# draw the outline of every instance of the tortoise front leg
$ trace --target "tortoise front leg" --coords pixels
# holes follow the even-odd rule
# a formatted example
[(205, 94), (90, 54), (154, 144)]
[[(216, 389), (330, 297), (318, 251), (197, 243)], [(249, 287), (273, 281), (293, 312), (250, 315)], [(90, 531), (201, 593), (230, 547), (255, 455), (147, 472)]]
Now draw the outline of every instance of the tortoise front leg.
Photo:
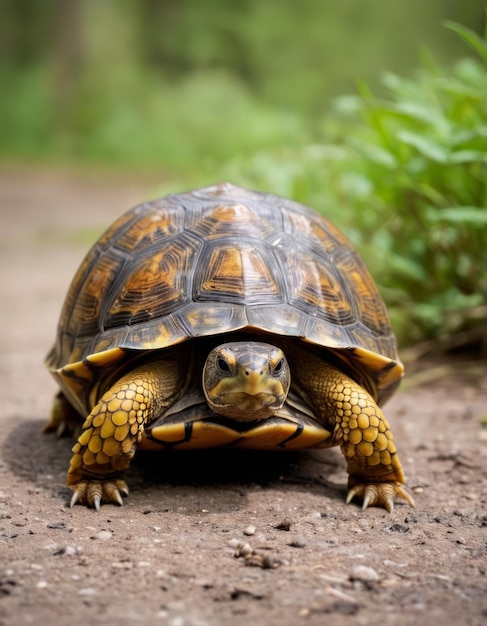
[(115, 502), (123, 505), (122, 495), (128, 495), (128, 486), (120, 476), (121, 472), (128, 467), (142, 438), (145, 426), (163, 413), (183, 393), (185, 376), (179, 363), (173, 361), (149, 362), (136, 368), (116, 382), (101, 398), (83, 424), (82, 431), (72, 450), (73, 454), (67, 476), (67, 483), (74, 492), (70, 503), (71, 507), (78, 503), (94, 507), (99, 511), (101, 502)]
[(306, 367), (300, 367), (297, 376), (300, 386), (306, 388), (311, 396), (311, 403), (321, 423), (331, 430), (333, 434), (331, 444), (339, 444), (347, 462), (349, 477), (348, 485), (347, 504), (355, 497), (362, 498), (364, 510), (369, 506), (381, 506), (389, 512), (393, 511), (395, 498), (400, 497), (407, 501), (410, 506), (414, 506), (413, 499), (402, 486), (405, 480), (403, 471), (388, 422), (381, 410), (372, 397), (357, 383), (334, 367), (311, 355), (306, 355)]

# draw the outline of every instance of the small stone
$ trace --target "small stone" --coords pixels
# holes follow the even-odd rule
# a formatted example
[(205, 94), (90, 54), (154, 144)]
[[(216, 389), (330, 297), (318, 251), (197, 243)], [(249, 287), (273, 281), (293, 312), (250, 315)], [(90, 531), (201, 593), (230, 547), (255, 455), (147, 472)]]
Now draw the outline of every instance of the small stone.
[(85, 596), (92, 596), (96, 594), (97, 593), (95, 589), (93, 588), (83, 588), (79, 590), (78, 595)]
[(487, 442), (487, 430), (486, 428), (482, 428), (478, 433), (478, 437), (479, 441), (483, 442)]
[(290, 531), (292, 523), (289, 519), (284, 519), (284, 520), (274, 526), (275, 529), (280, 530), (286, 531)]
[(243, 534), (247, 536), (252, 536), (254, 535), (256, 531), (256, 527), (253, 525), (249, 525), (244, 529)]
[(235, 555), (233, 555), (237, 558), (241, 556), (245, 556), (253, 553), (253, 550), (249, 543), (240, 542), (239, 541), (235, 547)]
[(112, 531), (106, 530), (100, 530), (95, 536), (95, 538), (103, 541), (107, 541), (111, 539), (113, 535)]
[(368, 566), (362, 565), (357, 565), (352, 571), (350, 577), (351, 581), (356, 580), (367, 583), (374, 582), (378, 582), (380, 578), (376, 570)]
[(406, 563), (402, 563), (394, 561), (389, 559), (385, 559), (383, 562), (384, 565), (388, 567), (401, 568), (407, 567), (409, 565)]
[(57, 530), (68, 530), (65, 523), (63, 522), (49, 522), (51, 523), (47, 523), (47, 528)]
[(82, 552), (83, 551), (81, 546), (69, 545), (65, 545), (67, 546), (62, 546), (57, 548), (52, 554), (55, 556), (65, 555), (68, 556), (74, 556)]
[(390, 530), (394, 532), (398, 532), (405, 533), (409, 531), (409, 527), (408, 526), (403, 524), (395, 523), (390, 528)]
[(307, 541), (302, 537), (297, 537), (287, 544), (290, 545), (288, 546), (299, 548), (303, 548), (307, 545)]
[(11, 519), (12, 517), (10, 510), (5, 503), (0, 503), (0, 519)]

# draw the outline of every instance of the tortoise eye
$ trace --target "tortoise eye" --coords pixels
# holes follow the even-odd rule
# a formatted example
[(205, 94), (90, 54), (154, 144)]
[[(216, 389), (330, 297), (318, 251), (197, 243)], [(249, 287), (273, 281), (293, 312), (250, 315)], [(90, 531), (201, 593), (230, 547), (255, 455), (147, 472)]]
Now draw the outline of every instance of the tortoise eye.
[(273, 369), (273, 372), (272, 372), (274, 376), (278, 376), (282, 371), (284, 364), (284, 359), (281, 358), (278, 362)]
[(217, 365), (220, 371), (224, 374), (229, 374), (231, 373), (231, 369), (229, 365), (226, 360), (221, 357), (220, 356), (217, 360)]

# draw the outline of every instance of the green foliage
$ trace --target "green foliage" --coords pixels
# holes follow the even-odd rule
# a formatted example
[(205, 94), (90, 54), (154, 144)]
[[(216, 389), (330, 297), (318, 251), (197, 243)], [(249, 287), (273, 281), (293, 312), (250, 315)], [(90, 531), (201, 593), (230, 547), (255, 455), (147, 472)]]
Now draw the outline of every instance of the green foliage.
[(411, 0), (402, 4), (383, 0), (321, 0), (300, 0), (298, 9), (295, 0), (243, 0), (231, 3), (225, 0), (122, 0), (77, 0), (46, 2), (35, 0), (5, 0), (0, 3), (0, 117), (0, 158), (39, 159), (64, 162), (85, 160), (141, 168), (154, 165), (168, 173), (201, 171), (203, 164), (209, 166), (265, 149), (302, 146), (316, 136), (316, 122), (335, 94), (349, 90), (357, 76), (375, 82), (378, 66), (410, 71), (417, 48), (424, 40), (430, 42), (443, 60), (455, 58), (457, 48), (449, 33), (437, 27), (440, 15), (453, 18), (461, 14), (468, 24), (478, 25), (482, 0), (472, 0), (455, 7), (441, 0)]
[[(88, 80), (79, 82), (73, 99), (83, 102), (82, 106), (57, 111), (51, 108), (49, 97), (45, 90), (46, 72), (38, 67), (10, 80), (10, 98), (0, 101), (1, 135), (0, 154), (22, 157), (39, 155), (53, 159), (63, 155), (71, 160), (109, 163), (113, 165), (144, 167), (154, 165), (173, 171), (212, 165), (230, 159), (236, 154), (247, 155), (256, 150), (268, 149), (282, 145), (302, 145), (310, 136), (299, 115), (258, 101), (239, 79), (220, 72), (208, 72), (190, 76), (175, 83), (160, 84), (156, 78), (139, 80), (135, 76), (131, 83), (103, 89)], [(53, 120), (58, 128), (53, 133)]]
[[(363, 254), (387, 301), (395, 327), (403, 344), (430, 338), (441, 339), (477, 324), (485, 324), (487, 316), (487, 98), (487, 66), (471, 59), (460, 61), (451, 71), (444, 71), (425, 55), (422, 68), (412, 80), (387, 73), (382, 77), (386, 97), (376, 98), (364, 84), (359, 85), (357, 96), (338, 99), (335, 108), (342, 122), (327, 122), (327, 135), (333, 138), (331, 143), (304, 148), (298, 153), (259, 154), (246, 163), (234, 162), (227, 172), (246, 184), (288, 195), (316, 207), (345, 230)], [(487, 61), (487, 43), (466, 29), (454, 26), (473, 45), (482, 58)]]

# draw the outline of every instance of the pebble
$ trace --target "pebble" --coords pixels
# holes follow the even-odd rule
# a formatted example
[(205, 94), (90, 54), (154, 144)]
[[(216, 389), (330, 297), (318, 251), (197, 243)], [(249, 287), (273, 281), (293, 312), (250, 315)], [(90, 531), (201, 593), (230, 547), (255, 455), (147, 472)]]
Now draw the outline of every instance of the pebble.
[(252, 536), (254, 535), (256, 531), (256, 527), (252, 525), (249, 525), (244, 529), (243, 534), (247, 536)]
[(47, 528), (55, 530), (69, 530), (64, 522), (48, 522), (47, 524)]
[(235, 549), (236, 552), (236, 556), (244, 556), (248, 554), (252, 554), (253, 550), (249, 543), (239, 542), (241, 541), (235, 540), (231, 540), (229, 543), (230, 546)]
[(95, 535), (96, 539), (102, 540), (103, 541), (107, 541), (111, 539), (113, 535), (112, 531), (106, 530), (101, 530)]
[(5, 503), (0, 503), (0, 519), (11, 519), (12, 517), (10, 510)]
[(285, 531), (290, 531), (292, 523), (291, 520), (290, 520), (286, 518), (279, 523), (274, 526), (275, 529)]
[(96, 595), (97, 591), (93, 588), (83, 588), (79, 590), (78, 595), (85, 596), (91, 596)]
[(408, 566), (408, 563), (404, 563), (396, 562), (392, 560), (388, 559), (385, 559), (383, 562), (384, 565), (388, 567), (390, 567), (403, 568)]
[(74, 556), (83, 552), (83, 548), (81, 546), (69, 545), (65, 545), (67, 546), (62, 546), (57, 549), (57, 550), (53, 552), (53, 555), (57, 556), (59, 555)]
[(356, 565), (352, 571), (350, 578), (352, 580), (357, 580), (363, 582), (375, 582), (379, 581), (379, 575), (376, 570), (371, 567), (363, 565)]
[(299, 548), (304, 548), (307, 544), (307, 540), (302, 537), (297, 537), (287, 544), (290, 545), (288, 546)]

